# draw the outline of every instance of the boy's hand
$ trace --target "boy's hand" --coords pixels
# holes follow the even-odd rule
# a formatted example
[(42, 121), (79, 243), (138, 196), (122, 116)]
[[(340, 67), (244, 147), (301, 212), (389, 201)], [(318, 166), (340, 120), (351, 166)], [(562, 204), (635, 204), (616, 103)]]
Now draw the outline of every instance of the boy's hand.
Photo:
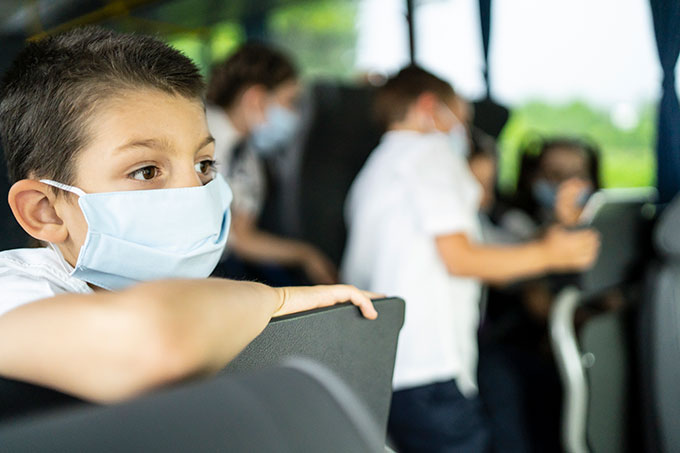
[(273, 315), (273, 317), (281, 316), (293, 313), (329, 306), (348, 301), (359, 307), (364, 317), (371, 319), (376, 319), (378, 314), (373, 305), (370, 298), (377, 298), (383, 296), (373, 293), (359, 290), (353, 286), (347, 285), (334, 285), (332, 286), (294, 287), (275, 288), (279, 294), (281, 302), (278, 309)]
[(579, 222), (583, 208), (581, 199), (586, 192), (591, 189), (591, 185), (587, 182), (577, 178), (572, 178), (561, 184), (558, 189), (555, 207), (555, 217), (559, 223), (565, 226), (576, 226)]
[(593, 266), (598, 256), (600, 245), (599, 233), (591, 229), (575, 231), (568, 231), (561, 227), (557, 226), (550, 229), (542, 242), (546, 252), (547, 256), (548, 267), (553, 270), (560, 271), (581, 271), (586, 270)]

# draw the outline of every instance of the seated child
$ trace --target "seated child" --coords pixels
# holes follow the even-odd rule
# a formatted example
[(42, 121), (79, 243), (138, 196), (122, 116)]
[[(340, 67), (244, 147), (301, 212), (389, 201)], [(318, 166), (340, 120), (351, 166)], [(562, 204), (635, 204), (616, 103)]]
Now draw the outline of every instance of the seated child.
[(408, 67), (389, 79), (377, 96), (378, 109), (388, 130), (355, 180), (347, 199), (348, 243), (341, 272), (346, 281), (378, 291), (401, 295), (407, 301), (404, 326), (400, 334), (394, 374), (394, 391), (388, 428), (400, 452), (484, 451), (489, 447), (488, 430), (476, 394), (477, 331), (481, 282), (506, 282), (550, 271), (580, 270), (591, 266), (597, 255), (599, 240), (594, 231), (569, 232), (559, 228), (553, 230), (542, 240), (514, 246), (494, 246), (481, 244), (478, 214), (481, 191), (466, 162), (465, 140), (461, 140), (461, 122), (454, 110), (456, 95), (449, 84), (417, 67)]
[(0, 253), (0, 376), (45, 386), (89, 400), (105, 402), (119, 400), (175, 380), (219, 370), (245, 347), (266, 325), (271, 317), (350, 300), (370, 319), (377, 316), (367, 294), (348, 286), (276, 289), (255, 283), (206, 278), (220, 259), (229, 231), (231, 191), (221, 176), (214, 176), (213, 140), (207, 127), (203, 99), (204, 84), (196, 66), (181, 53), (150, 37), (117, 33), (97, 28), (83, 28), (28, 44), (5, 76), (0, 97), (0, 129), (11, 182), (8, 202), (17, 221), (32, 237), (49, 244), (49, 248), (11, 250)]
[[(228, 58), (213, 68), (206, 93), (208, 103), (206, 111), (208, 126), (215, 139), (215, 157), (220, 164), (218, 169), (234, 191), (232, 233), (227, 247), (229, 254), (218, 268), (219, 275), (237, 278), (247, 277), (279, 285), (307, 282), (317, 284), (337, 283), (337, 269), (324, 254), (310, 243), (273, 234), (258, 227), (267, 191), (266, 158), (281, 152), (295, 137), (300, 123), (300, 114), (296, 107), (301, 89), (298, 71), (293, 62), (285, 53), (273, 47), (258, 43), (245, 43)], [(300, 270), (305, 274), (296, 278)]]

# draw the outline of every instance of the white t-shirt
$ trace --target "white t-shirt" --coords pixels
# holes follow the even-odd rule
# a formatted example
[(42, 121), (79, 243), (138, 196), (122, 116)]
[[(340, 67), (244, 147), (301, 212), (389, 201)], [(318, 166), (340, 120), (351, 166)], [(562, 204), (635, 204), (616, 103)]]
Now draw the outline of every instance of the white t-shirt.
[(251, 146), (247, 146), (235, 157), (234, 152), (242, 138), (223, 109), (209, 104), (206, 108), (206, 116), (209, 129), (215, 140), (215, 159), (218, 165), (218, 170), (226, 180), (233, 192), (232, 210), (243, 212), (255, 217), (259, 216), (263, 207), (266, 189), (266, 178), (263, 163)]
[(373, 152), (353, 184), (347, 199), (346, 212), (349, 234), (342, 266), (342, 276), (345, 281), (365, 289), (403, 297), (406, 302), (405, 322), (399, 338), (393, 383), (395, 390), (430, 384), (455, 378), (461, 391), (469, 396), (476, 393), (477, 334), (481, 285), (477, 280), (451, 276), (436, 248), (435, 237), (465, 232), (473, 241), (481, 236), (478, 216), (481, 188), (471, 173), (464, 157), (456, 153), (444, 134), (424, 134), (408, 131), (395, 131), (386, 133), (380, 144)]
[(64, 293), (92, 293), (93, 291), (85, 282), (69, 275), (72, 270), (70, 265), (51, 249), (47, 248), (39, 248), (37, 249), (17, 249), (0, 252), (0, 316), (15, 308), (28, 303)]

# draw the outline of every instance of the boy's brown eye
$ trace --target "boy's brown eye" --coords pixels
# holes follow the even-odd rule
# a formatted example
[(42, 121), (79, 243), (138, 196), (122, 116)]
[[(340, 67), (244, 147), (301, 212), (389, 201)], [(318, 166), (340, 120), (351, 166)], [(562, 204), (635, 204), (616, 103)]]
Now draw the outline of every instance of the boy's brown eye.
[(156, 177), (158, 172), (158, 168), (154, 166), (147, 166), (132, 173), (133, 179), (140, 180), (150, 180)]
[(208, 175), (209, 174), (214, 170), (215, 166), (215, 161), (211, 160), (203, 160), (205, 161), (198, 162), (196, 165), (196, 171), (204, 175)]

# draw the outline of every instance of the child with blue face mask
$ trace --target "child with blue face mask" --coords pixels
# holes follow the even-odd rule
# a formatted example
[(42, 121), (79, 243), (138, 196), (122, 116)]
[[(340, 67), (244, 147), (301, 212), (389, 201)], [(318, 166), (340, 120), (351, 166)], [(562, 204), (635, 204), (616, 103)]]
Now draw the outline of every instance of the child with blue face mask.
[(229, 183), (235, 193), (232, 206), (233, 222), (233, 234), (228, 245), (228, 251), (217, 271), (225, 276), (271, 281), (278, 284), (282, 276), (288, 276), (288, 282), (300, 280), (294, 277), (301, 270), (302, 279), (315, 284), (328, 284), (337, 282), (337, 272), (334, 265), (319, 249), (308, 243), (262, 230), (258, 225), (265, 201), (267, 190), (266, 165), (268, 160), (281, 151), (293, 141), (300, 125), (300, 115), (297, 104), (301, 89), (298, 72), (291, 59), (283, 52), (271, 46), (258, 43), (246, 43), (212, 69), (207, 92), (207, 114), (208, 126), (215, 139), (215, 155), (220, 162), (219, 171)]
[(86, 399), (105, 402), (119, 400), (184, 377), (217, 371), (240, 352), (266, 325), (271, 317), (352, 300), (369, 319), (377, 316), (368, 294), (348, 286), (276, 289), (255, 283), (207, 279), (222, 254), (230, 229), (231, 190), (223, 178), (215, 174), (214, 140), (208, 130), (202, 98), (203, 84), (197, 68), (189, 59), (155, 39), (89, 27), (28, 44), (4, 78), (0, 99), (0, 132), (12, 184), (8, 199), (15, 218), (27, 233), (50, 247), (0, 252), (0, 376), (45, 386)]
[(595, 145), (583, 139), (567, 137), (554, 137), (529, 141), (522, 152), (516, 192), (508, 202), (509, 206), (498, 220), (518, 238), (535, 238), (552, 225), (557, 224), (567, 227), (573, 227), (579, 224), (582, 211), (589, 197), (600, 188), (599, 173), (599, 154)]

